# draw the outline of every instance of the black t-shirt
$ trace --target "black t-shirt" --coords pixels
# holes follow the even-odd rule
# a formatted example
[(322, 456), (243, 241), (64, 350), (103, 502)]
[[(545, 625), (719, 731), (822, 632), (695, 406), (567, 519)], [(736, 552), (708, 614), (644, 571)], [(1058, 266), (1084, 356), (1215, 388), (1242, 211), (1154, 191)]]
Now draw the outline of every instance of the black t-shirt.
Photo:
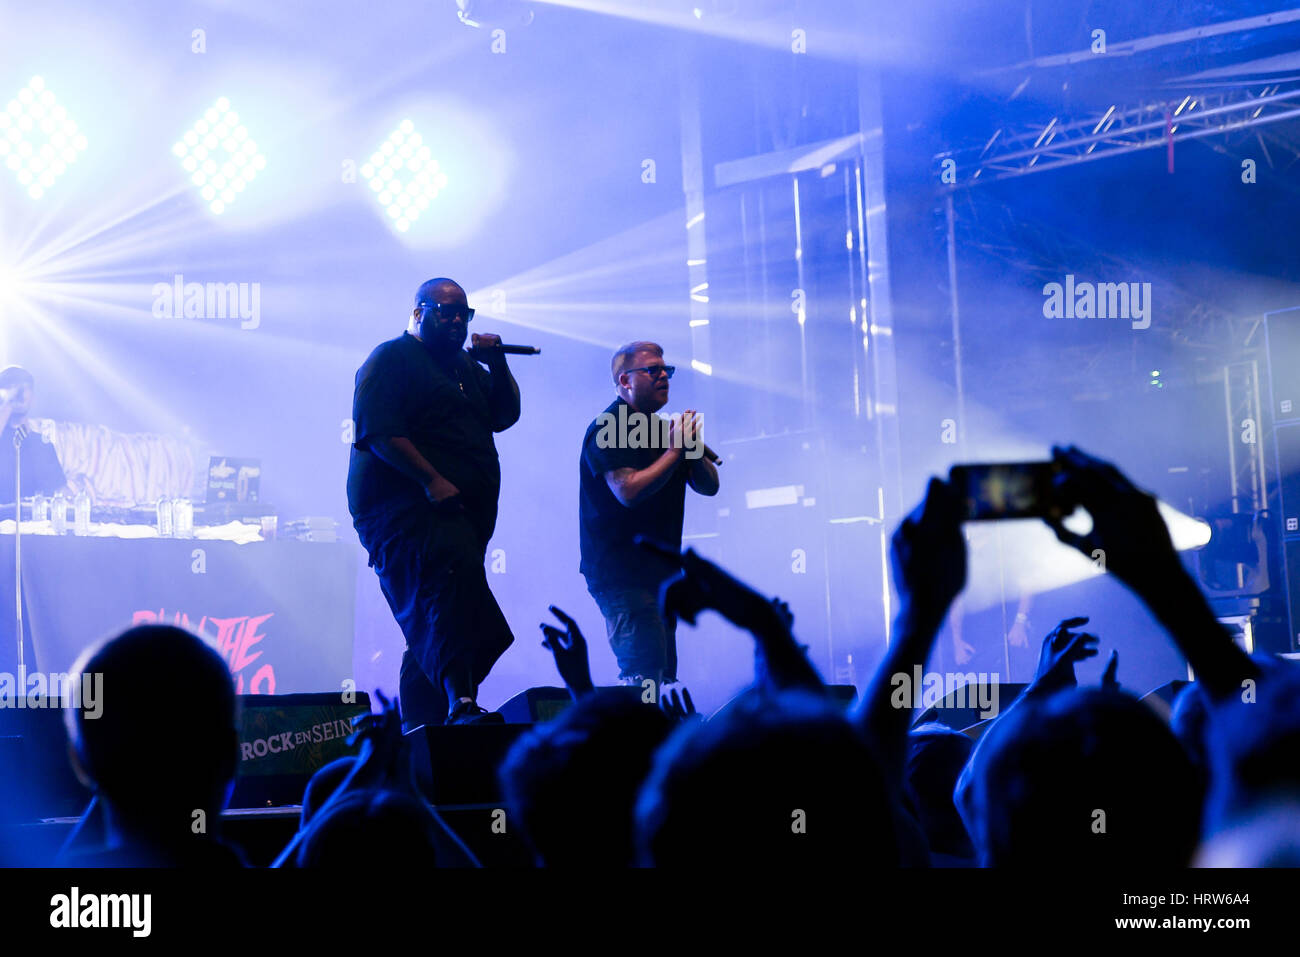
[(459, 489), (465, 509), (484, 547), (494, 531), (500, 486), (500, 466), (494, 442), (489, 397), (491, 375), (461, 349), (446, 366), (437, 361), (421, 341), (407, 333), (378, 345), (357, 372), (353, 409), (355, 436), (351, 450), (347, 488), (349, 509), (361, 542), (368, 550), (399, 533), (413, 512), (427, 513), (431, 508), (421, 484), (383, 461), (369, 447), (373, 438), (407, 437), (435, 470)]
[[(21, 493), (24, 498), (39, 494), (49, 495), (65, 487), (67, 481), (53, 444), (43, 441), (40, 434), (30, 431), (21, 446), (22, 473), (21, 478)], [(0, 428), (0, 503), (12, 504), (14, 500), (15, 459), (14, 430), (10, 427)]]
[[(593, 588), (609, 588), (655, 586), (674, 573), (676, 567), (636, 546), (633, 538), (640, 533), (680, 550), (688, 467), (685, 458), (658, 490), (628, 507), (619, 502), (609, 487), (604, 473), (626, 467), (640, 470), (653, 464), (662, 454), (663, 446), (651, 441), (651, 447), (627, 448), (629, 435), (622, 428), (604, 429), (607, 415), (632, 425), (637, 414), (621, 396), (590, 424), (584, 437), (580, 465), (580, 518), (581, 572)], [(648, 428), (647, 435), (662, 436), (656, 431)], [(651, 425), (659, 420), (655, 416), (648, 417)]]

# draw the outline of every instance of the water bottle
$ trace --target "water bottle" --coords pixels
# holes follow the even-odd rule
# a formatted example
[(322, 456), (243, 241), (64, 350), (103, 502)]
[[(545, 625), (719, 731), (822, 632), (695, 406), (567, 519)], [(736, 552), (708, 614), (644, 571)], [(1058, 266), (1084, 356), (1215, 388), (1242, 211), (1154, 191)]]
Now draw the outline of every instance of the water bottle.
[(173, 501), (172, 506), (174, 530), (175, 537), (185, 539), (193, 538), (193, 504), (190, 500), (182, 498)]
[(169, 538), (174, 536), (174, 530), (172, 503), (166, 496), (161, 496), (157, 503), (157, 526), (160, 537)]
[(58, 491), (51, 499), (51, 517), (54, 534), (63, 535), (67, 530), (67, 510), (68, 502), (62, 491)]
[(90, 532), (91, 501), (87, 491), (81, 490), (74, 499), (74, 534), (78, 536), (87, 536)]

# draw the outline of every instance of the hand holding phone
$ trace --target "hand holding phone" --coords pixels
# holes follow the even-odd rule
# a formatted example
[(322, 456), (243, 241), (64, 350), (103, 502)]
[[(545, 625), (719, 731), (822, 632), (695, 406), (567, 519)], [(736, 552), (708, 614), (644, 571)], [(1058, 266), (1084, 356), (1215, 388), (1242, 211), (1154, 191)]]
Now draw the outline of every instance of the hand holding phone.
[(1056, 461), (954, 465), (948, 480), (962, 501), (962, 521), (981, 521), (1002, 519), (1035, 518), (1057, 521), (1072, 511), (1058, 493), (1056, 478), (1061, 468)]

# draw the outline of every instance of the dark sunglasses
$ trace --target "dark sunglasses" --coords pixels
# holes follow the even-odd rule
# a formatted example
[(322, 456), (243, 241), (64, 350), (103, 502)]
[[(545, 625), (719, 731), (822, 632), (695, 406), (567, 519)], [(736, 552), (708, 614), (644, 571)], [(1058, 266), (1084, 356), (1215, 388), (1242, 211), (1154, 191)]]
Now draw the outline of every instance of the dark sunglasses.
[(629, 373), (634, 372), (644, 372), (651, 376), (652, 379), (657, 379), (661, 373), (666, 374), (668, 379), (673, 378), (677, 367), (670, 365), (656, 365), (654, 366), (640, 367), (624, 370)]
[(443, 303), (422, 302), (418, 304), (423, 308), (428, 309), (435, 313), (440, 320), (447, 321), (459, 316), (467, 323), (472, 321), (476, 310), (467, 306), (461, 306), (457, 304)]

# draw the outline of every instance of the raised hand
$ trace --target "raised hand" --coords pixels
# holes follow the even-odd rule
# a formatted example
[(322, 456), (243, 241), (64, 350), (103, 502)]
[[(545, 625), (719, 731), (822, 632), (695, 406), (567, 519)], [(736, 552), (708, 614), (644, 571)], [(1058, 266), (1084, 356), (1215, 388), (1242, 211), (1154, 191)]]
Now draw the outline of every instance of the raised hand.
[(553, 654), (558, 672), (575, 700), (593, 689), (589, 666), (587, 643), (576, 622), (562, 610), (552, 605), (548, 609), (564, 626), (563, 630), (545, 622), (539, 625), (544, 635), (543, 647)]
[(1051, 523), (1059, 539), (1079, 549), (1090, 558), (1102, 558), (1107, 568), (1130, 587), (1161, 622), (1214, 700), (1235, 693), (1244, 679), (1258, 676), (1259, 668), (1233, 641), (1214, 615), (1198, 585), (1183, 568), (1152, 496), (1139, 490), (1113, 466), (1072, 448), (1053, 450), (1054, 459), (1062, 467), (1055, 486), (1064, 503), (1081, 505), (1093, 516), (1093, 529), (1086, 535), (1073, 534), (1057, 523)]
[(773, 598), (772, 603), (780, 619), (786, 628), (793, 632), (794, 617), (793, 613), (786, 602), (778, 598)]
[(685, 449), (690, 450), (697, 448), (701, 438), (701, 428), (702, 424), (698, 413), (693, 410), (685, 410), (680, 417), (680, 427), (682, 435), (682, 444)]
[[(893, 786), (901, 788), (907, 751), (908, 728), (915, 709), (894, 706), (894, 678), (924, 667), (946, 614), (966, 582), (966, 544), (962, 532), (962, 502), (952, 486), (932, 477), (923, 501), (900, 523), (892, 538), (891, 563), (900, 598), (896, 639), (891, 641), (853, 714), (852, 720), (877, 747), (884, 771)], [(954, 634), (954, 650), (958, 658), (971, 649)]]
[(1106, 568), (1145, 598), (1185, 575), (1154, 497), (1133, 485), (1114, 465), (1088, 455), (1075, 447), (1053, 449), (1053, 458), (1062, 468), (1055, 481), (1057, 493), (1065, 503), (1081, 505), (1092, 517), (1093, 527), (1085, 536), (1068, 531), (1057, 519), (1048, 521), (1059, 539), (1081, 551), (1088, 558), (1103, 561)]
[(349, 746), (360, 742), (360, 754), (351, 771), (318, 810), (317, 814), (307, 826), (296, 833), (270, 866), (274, 868), (290, 866), (299, 848), (313, 831), (327, 816), (327, 811), (353, 792), (361, 790), (402, 790), (419, 795), (410, 775), (409, 753), (401, 729), (401, 720), (398, 699), (388, 700), (381, 691), (376, 690), (374, 696), (380, 704), (380, 712), (356, 716), (352, 722), (355, 731), (346, 739)]
[(714, 609), (739, 627), (750, 629), (786, 628), (786, 622), (793, 620), (787, 611), (783, 613), (775, 602), (690, 549), (680, 554), (657, 543), (638, 536), (637, 544), (682, 565), (682, 573), (665, 584), (660, 594), (664, 610), (675, 614), (693, 625), (700, 611)]
[(353, 719), (354, 731), (346, 741), (350, 746), (360, 742), (360, 752), (356, 768), (350, 779), (355, 786), (400, 788), (409, 785), (409, 765), (405, 760), (404, 740), (401, 729), (400, 707), (397, 699), (389, 700), (377, 689), (374, 694), (380, 705), (380, 712), (360, 715)]
[(661, 708), (674, 722), (679, 723), (688, 719), (699, 717), (690, 695), (689, 690), (683, 687), (679, 695), (677, 688), (669, 688), (667, 694), (661, 693), (658, 699)]
[(636, 543), (646, 550), (680, 566), (683, 570), (660, 586), (660, 605), (664, 614), (674, 614), (693, 625), (701, 611), (713, 609), (737, 626), (750, 632), (755, 639), (758, 658), (764, 665), (759, 671), (760, 680), (781, 688), (801, 688), (817, 691), (824, 689), (824, 683), (789, 629), (794, 617), (782, 601), (765, 596), (690, 549), (682, 553), (642, 536), (637, 536)]
[(1101, 688), (1110, 691), (1120, 691), (1120, 685), (1117, 679), (1118, 655), (1118, 650), (1113, 650), (1101, 679)]
[(1073, 617), (1061, 621), (1043, 640), (1037, 669), (1033, 684), (1036, 690), (1054, 691), (1075, 686), (1077, 682), (1074, 670), (1075, 664), (1097, 655), (1098, 636), (1074, 631), (1089, 621), (1088, 617)]
[(961, 500), (953, 488), (937, 478), (931, 478), (925, 499), (900, 524), (892, 539), (891, 563), (903, 606), (938, 625), (964, 586), (966, 578), (966, 551), (961, 529)]

